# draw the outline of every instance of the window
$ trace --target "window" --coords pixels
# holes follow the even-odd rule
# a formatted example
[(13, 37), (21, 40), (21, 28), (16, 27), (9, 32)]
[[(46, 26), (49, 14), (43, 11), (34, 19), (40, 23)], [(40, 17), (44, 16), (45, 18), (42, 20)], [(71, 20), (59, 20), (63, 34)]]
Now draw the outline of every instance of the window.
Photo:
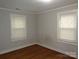
[(74, 41), (74, 44), (77, 40), (76, 41), (77, 37), (77, 11), (75, 10), (73, 11), (62, 12), (58, 14), (58, 34), (57, 32), (58, 36), (58, 39), (60, 39), (60, 41), (69, 42), (73, 43)]
[(22, 15), (15, 14), (11, 14), (11, 37), (12, 41), (15, 41), (22, 40), (26, 39), (26, 16)]

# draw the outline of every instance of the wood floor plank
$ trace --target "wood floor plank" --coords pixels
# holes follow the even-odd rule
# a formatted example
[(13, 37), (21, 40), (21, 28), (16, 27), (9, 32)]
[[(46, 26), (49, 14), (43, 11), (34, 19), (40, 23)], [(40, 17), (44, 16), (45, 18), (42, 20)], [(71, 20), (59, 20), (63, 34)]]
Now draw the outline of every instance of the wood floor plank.
[(34, 45), (32, 46), (21, 49), (8, 53), (0, 55), (0, 59), (77, 59), (63, 54), (49, 49), (38, 45)]

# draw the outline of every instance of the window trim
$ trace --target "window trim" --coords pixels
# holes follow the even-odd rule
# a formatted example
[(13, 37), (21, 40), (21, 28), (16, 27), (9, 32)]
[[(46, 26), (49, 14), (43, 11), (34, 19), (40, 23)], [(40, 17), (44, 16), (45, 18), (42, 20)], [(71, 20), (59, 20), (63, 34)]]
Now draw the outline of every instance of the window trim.
[(76, 20), (76, 30), (75, 28), (76, 32), (76, 40), (72, 41), (62, 40), (64, 39), (59, 39), (59, 34), (58, 33), (60, 32), (59, 28), (60, 30), (59, 25), (60, 15), (63, 14), (68, 13), (70, 13), (74, 12), (72, 13), (76, 12), (77, 14), (78, 10), (76, 9), (72, 10), (64, 11), (57, 13), (57, 42), (61, 42), (74, 45), (78, 45), (77, 44), (78, 37), (77, 39), (78, 35), (78, 31), (77, 28), (78, 30), (77, 25), (78, 27), (78, 22)]
[[(11, 33), (10, 37), (12, 42), (23, 41), (27, 39), (27, 19), (26, 15), (22, 14), (14, 13), (10, 13), (10, 35)], [(18, 39), (18, 40), (12, 38), (12, 29), (13, 31), (12, 24), (12, 15), (19, 15), (24, 16), (26, 20), (24, 21), (26, 21), (25, 26), (26, 24), (25, 30), (26, 28), (26, 39), (20, 40), (22, 39)]]

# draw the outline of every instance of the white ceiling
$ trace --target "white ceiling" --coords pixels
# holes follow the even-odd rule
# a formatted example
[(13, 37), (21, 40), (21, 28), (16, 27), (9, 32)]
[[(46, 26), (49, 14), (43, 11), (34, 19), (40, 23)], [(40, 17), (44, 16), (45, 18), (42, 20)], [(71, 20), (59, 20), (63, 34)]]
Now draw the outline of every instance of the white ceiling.
[(76, 0), (53, 0), (49, 3), (40, 2), (39, 0), (0, 0), (0, 7), (5, 8), (14, 9), (14, 11), (17, 7), (18, 8), (22, 10), (29, 11), (39, 12), (37, 11), (42, 11), (50, 9), (56, 8), (67, 5), (73, 4), (79, 2)]

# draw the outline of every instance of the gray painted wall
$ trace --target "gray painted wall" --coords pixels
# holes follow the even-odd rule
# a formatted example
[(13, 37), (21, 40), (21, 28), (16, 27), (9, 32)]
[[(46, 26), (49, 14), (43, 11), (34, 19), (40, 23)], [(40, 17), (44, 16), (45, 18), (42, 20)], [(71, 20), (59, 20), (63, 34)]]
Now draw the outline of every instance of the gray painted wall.
[(65, 8), (61, 8), (54, 10), (50, 10), (52, 11), (42, 13), (38, 15), (38, 34), (39, 38), (38, 36), (39, 40), (38, 43), (41, 45), (45, 46), (49, 48), (58, 50), (66, 53), (71, 54), (73, 53), (74, 55), (77, 51), (77, 45), (67, 44), (69, 43), (58, 42), (57, 39), (57, 14), (58, 12), (70, 10), (77, 9), (77, 5), (72, 5), (74, 6), (63, 7)]
[(27, 22), (27, 39), (22, 41), (17, 41), (15, 42), (11, 41), (11, 29), (10, 18), (10, 14), (14, 12), (3, 11), (5, 10), (0, 10), (0, 52), (8, 51), (8, 50), (16, 48), (22, 46), (28, 46), (28, 45), (36, 43), (36, 16), (32, 14), (27, 14), (26, 16), (27, 20), (26, 18)]

